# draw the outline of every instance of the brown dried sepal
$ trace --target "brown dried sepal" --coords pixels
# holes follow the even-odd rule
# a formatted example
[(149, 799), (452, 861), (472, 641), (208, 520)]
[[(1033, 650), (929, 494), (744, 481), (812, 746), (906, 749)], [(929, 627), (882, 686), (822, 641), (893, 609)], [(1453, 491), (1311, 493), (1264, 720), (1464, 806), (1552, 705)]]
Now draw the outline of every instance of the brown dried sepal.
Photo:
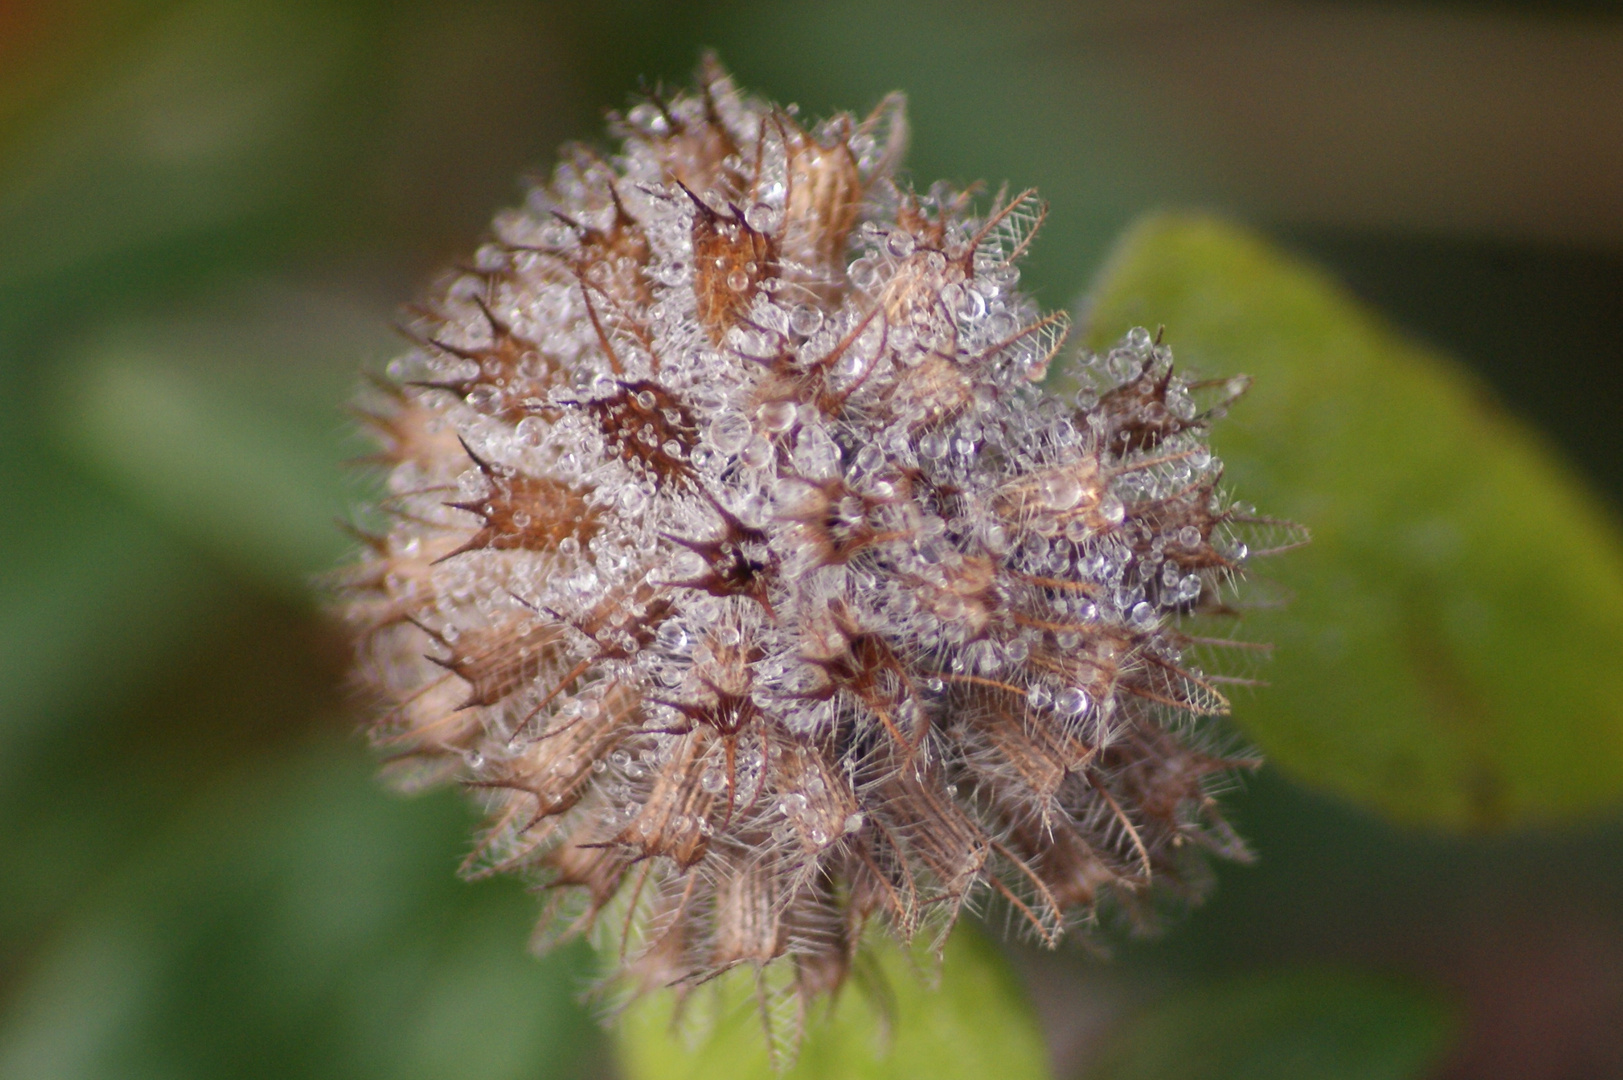
[[(694, 473), (688, 458), (699, 438), (691, 410), (673, 393), (650, 380), (621, 383), (614, 395), (588, 403), (588, 407), (598, 422), (604, 437), (613, 452), (659, 482), (689, 486)], [(667, 444), (674, 444), (674, 452)]]
[(1006, 846), (1020, 854), (1041, 878), (1048, 892), (1061, 908), (1095, 904), (1102, 890), (1130, 882), (1133, 871), (1113, 862), (1091, 845), (1074, 827), (1067, 825), (1057, 827), (1030, 814), (1016, 814), (1011, 817)]
[(633, 858), (621, 849), (591, 842), (588, 835), (574, 838), (546, 853), (541, 862), (550, 872), (547, 888), (557, 890), (576, 888), (585, 890), (588, 898), (588, 919), (613, 899)]
[(369, 557), (347, 574), (344, 585), (358, 596), (350, 611), (350, 620), (359, 627), (362, 640), (369, 640), (378, 632), (407, 621), (436, 602), (437, 594), (433, 578), (433, 563), (456, 542), (452, 537), (435, 537), (404, 550), (387, 539), (352, 528), (349, 532), (368, 547)]
[(586, 492), (556, 481), (493, 468), (475, 458), (487, 479), (487, 493), (478, 499), (447, 504), (478, 516), (482, 523), (472, 537), (442, 557), (442, 561), (471, 551), (484, 549), (507, 550), (552, 551), (566, 538), (572, 538), (583, 547), (598, 533), (598, 512), (588, 501)]
[(779, 799), (788, 800), (784, 808), (803, 850), (812, 853), (823, 849), (860, 825), (857, 801), (846, 776), (833, 768), (822, 749), (793, 743), (778, 748), (774, 781)]
[(894, 501), (852, 489), (842, 478), (806, 483), (807, 493), (800, 503), (784, 516), (786, 520), (801, 523), (802, 534), (820, 554), (821, 565), (835, 565), (847, 563), (860, 552), (878, 545), (910, 536), (909, 530), (886, 527), (880, 520), (880, 513)]
[(777, 256), (771, 236), (752, 228), (736, 208), (730, 207), (724, 212), (718, 212), (689, 190), (695, 208), (692, 226), (694, 293), (699, 321), (707, 330), (713, 343), (720, 344), (727, 332), (749, 308), (763, 281), (777, 274)]
[(749, 597), (771, 613), (768, 591), (770, 580), (777, 568), (777, 558), (768, 550), (766, 533), (747, 526), (736, 516), (717, 505), (713, 507), (723, 523), (722, 535), (709, 541), (672, 536), (666, 538), (702, 556), (708, 566), (699, 578), (674, 584), (699, 589), (717, 598), (735, 595)]
[(927, 870), (931, 881), (911, 881), (911, 889), (928, 902), (955, 906), (974, 884), (992, 849), (986, 833), (946, 794), (946, 786), (931, 768), (915, 763), (892, 772), (880, 785), (882, 801), (877, 808), (887, 827), (886, 834), (905, 856), (905, 865)]
[(734, 105), (738, 94), (731, 79), (713, 56), (706, 56), (701, 63), (699, 87), (703, 104), (703, 116), (693, 123), (665, 109), (663, 100), (658, 94), (649, 99), (660, 109), (667, 131), (655, 136), (660, 158), (670, 179), (696, 191), (714, 191), (730, 200), (738, 200), (745, 193), (750, 177), (738, 166), (739, 148), (721, 117), (722, 104)]
[(1044, 633), (1032, 647), (1028, 662), (1034, 672), (1048, 676), (1055, 685), (1082, 688), (1094, 703), (1112, 701), (1124, 664), (1133, 661), (1141, 637), (1126, 627), (1103, 623), (1088, 625), (1055, 621), (1029, 620), (1028, 624), (1040, 626)]
[[(1208, 793), (1208, 778), (1237, 770), (1254, 771), (1262, 762), (1253, 758), (1222, 757), (1181, 745), (1158, 729), (1130, 732), (1122, 748), (1105, 751), (1105, 767), (1116, 770), (1116, 782), (1130, 805), (1136, 805), (1142, 821), (1169, 836), (1202, 836), (1204, 831), (1191, 826), (1206, 825), (1216, 819), (1217, 801)], [(1233, 848), (1222, 851), (1227, 857), (1250, 861), (1244, 847), (1224, 826), (1217, 834), (1205, 834), (1207, 842), (1230, 843)]]
[(998, 493), (994, 509), (1005, 521), (1020, 529), (1031, 527), (1050, 535), (1079, 519), (1092, 533), (1112, 531), (1121, 519), (1104, 512), (1109, 488), (1109, 478), (1097, 454), (1086, 454), (1065, 465), (1036, 469), (1005, 485)]
[(842, 261), (848, 238), (866, 192), (858, 167), (845, 141), (836, 141), (831, 145), (822, 145), (781, 112), (774, 120), (782, 138), (787, 159), (788, 188), (779, 236), (780, 250), (786, 266), (786, 277), (794, 281), (827, 282), (844, 269)]
[(591, 227), (559, 213), (559, 217), (575, 228), (580, 244), (575, 254), (576, 272), (584, 284), (599, 293), (616, 313), (637, 312), (653, 301), (653, 288), (646, 272), (650, 261), (650, 248), (645, 230), (627, 211), (620, 198), (614, 172), (588, 148), (572, 147), (576, 173), (614, 209), (609, 224), (603, 228)]
[(612, 838), (613, 843), (636, 849), (641, 857), (668, 856), (684, 871), (699, 861), (705, 854), (708, 843), (708, 819), (716, 795), (703, 789), (702, 765), (712, 737), (708, 731), (698, 727), (681, 740), (667, 765), (654, 772), (652, 782), (635, 817)]
[[(1184, 574), (1213, 570), (1233, 571), (1238, 565), (1213, 545), (1213, 535), (1219, 528), (1236, 520), (1232, 511), (1213, 509), (1218, 479), (1214, 477), (1189, 487), (1175, 496), (1158, 501), (1141, 503), (1132, 508), (1135, 520), (1146, 523), (1151, 529), (1173, 537), (1173, 542), (1165, 545), (1161, 554), (1164, 559), (1178, 566)], [(1141, 554), (1149, 551), (1149, 533), (1139, 530), (1132, 535), (1135, 551)], [(1185, 529), (1192, 529), (1193, 533), (1186, 538)]]
[(754, 860), (718, 881), (715, 895), (714, 937), (709, 959), (719, 969), (745, 962), (763, 963), (782, 955), (789, 947), (781, 900), (784, 889), (777, 860), (769, 856)]
[(380, 379), (373, 382), (373, 388), (385, 398), (385, 404), (380, 408), (355, 409), (354, 414), (382, 444), (381, 451), (360, 460), (368, 463), (390, 467), (402, 464), (410, 464), (423, 471), (433, 470), (448, 458), (455, 458), (459, 445), (456, 430), (437, 409), (426, 406), (400, 385)]
[(522, 621), (508, 625), (464, 634), (452, 645), (437, 634), (432, 635), (450, 650), (449, 658), (429, 657), (433, 662), (454, 673), (469, 685), (469, 695), (460, 708), (493, 705), (526, 686), (547, 670), (556, 666), (562, 652), (563, 633), (555, 623)]
[[(927, 721), (918, 688), (914, 683), (909, 666), (896, 652), (883, 635), (866, 631), (843, 620), (838, 627), (845, 641), (843, 647), (824, 654), (808, 654), (803, 659), (821, 670), (826, 682), (821, 689), (806, 692), (805, 697), (828, 699), (842, 693), (881, 722), (897, 743), (910, 750), (917, 746), (924, 733)], [(907, 726), (901, 715), (904, 705), (918, 705), (916, 724)]]
[(973, 403), (973, 379), (957, 361), (931, 353), (898, 377), (890, 394), (889, 404), (901, 414), (910, 418), (909, 429), (917, 434), (946, 425), (961, 416)]
[(1028, 707), (1024, 688), (986, 678), (961, 677), (953, 714), (959, 718), (967, 739), (983, 741), (988, 752), (982, 760), (971, 759), (972, 768), (982, 775), (989, 790), (1009, 787), (999, 781), (1010, 769), (1023, 783), (1017, 788), (1032, 809), (1044, 818), (1054, 810), (1061, 787), (1069, 775), (1091, 766), (1097, 750), (1042, 712)]
[[(559, 384), (561, 367), (556, 358), (548, 354), (539, 344), (515, 332), (509, 323), (497, 316), (486, 300), (474, 300), (488, 331), (489, 343), (476, 346), (459, 345), (447, 340), (442, 333), (412, 334), (413, 338), (425, 348), (477, 364), (477, 371), (464, 378), (417, 381), (409, 385), (445, 391), (461, 399), (478, 411), (514, 424), (532, 414), (547, 412), (547, 395)], [(450, 322), (447, 316), (428, 316), (438, 322)]]

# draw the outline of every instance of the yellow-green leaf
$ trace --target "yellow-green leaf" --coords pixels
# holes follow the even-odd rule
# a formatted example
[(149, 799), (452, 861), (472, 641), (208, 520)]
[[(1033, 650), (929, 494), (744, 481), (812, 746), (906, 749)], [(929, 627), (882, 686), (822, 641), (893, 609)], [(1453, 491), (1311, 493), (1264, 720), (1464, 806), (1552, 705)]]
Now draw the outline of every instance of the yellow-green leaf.
[(1092, 302), (1089, 344), (1102, 348), (1132, 325), (1162, 326), (1180, 364), (1205, 376), (1252, 375), (1252, 390), (1213, 431), (1234, 491), (1262, 512), (1300, 521), (1313, 531), (1309, 547), (1255, 565), (1256, 573), (1286, 586), (1288, 603), (1246, 615), (1246, 636), (1276, 644), (1266, 689), (1235, 702), (1235, 719), (1275, 762), (1300, 779), (1408, 821), (1467, 828), (1570, 819), (1615, 804), (1623, 792), (1623, 542), (1609, 510), (1535, 432), (1501, 408), (1459, 364), (1401, 336), (1324, 274), (1231, 225), (1200, 217), (1157, 217), (1140, 224), (1121, 244)]
[[(619, 1057), (626, 1080), (814, 1080), (899, 1080), (918, 1077), (933, 1080), (1032, 1080), (1049, 1076), (1046, 1052), (1028, 1003), (995, 948), (968, 927), (960, 927), (949, 940), (939, 978), (926, 980), (897, 946), (875, 940), (864, 957), (868, 988), (848, 984), (832, 1009), (815, 1009), (794, 1066), (780, 1073), (771, 1068), (753, 971), (737, 970), (689, 996), (682, 1022), (673, 1024), (674, 998), (671, 993), (655, 993), (631, 1008), (618, 1027)], [(772, 1010), (780, 1028), (786, 1018)]]

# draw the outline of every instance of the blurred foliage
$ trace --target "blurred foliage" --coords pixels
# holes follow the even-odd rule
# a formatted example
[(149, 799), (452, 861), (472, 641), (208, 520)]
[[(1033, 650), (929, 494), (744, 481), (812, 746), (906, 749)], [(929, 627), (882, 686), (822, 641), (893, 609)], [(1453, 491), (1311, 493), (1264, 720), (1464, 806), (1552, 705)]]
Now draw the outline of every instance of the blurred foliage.
[(59, 410), (63, 446), (90, 471), (137, 500), (178, 534), (295, 600), (308, 595), (311, 573), (337, 564), (353, 543), (334, 524), (348, 515), (350, 504), (371, 494), (364, 469), (342, 467), (345, 458), (360, 458), (374, 450), (355, 425), (337, 416), (337, 406), (350, 395), (354, 377), (329, 360), (336, 353), (363, 356), (385, 346), (357, 312), (290, 296), (270, 315), (245, 303), (229, 304), (206, 320), (168, 320), (156, 326), (122, 325), (114, 334), (86, 343), (62, 392)]
[[(825, 4), (363, 0), (28, 0), (0, 6), (0, 832), (0, 1076), (598, 1077), (614, 1067), (582, 1000), (593, 963), (578, 947), (535, 960), (522, 947), (537, 904), (518, 883), (457, 881), (473, 818), (454, 792), (403, 802), (378, 786), (342, 690), (346, 646), (320, 614), (316, 580), (346, 549), (331, 521), (367, 500), (369, 477), (340, 463), (365, 451), (341, 409), (357, 368), (388, 359), (390, 311), (441, 264), (464, 254), (525, 167), (546, 168), (564, 138), (601, 139), (599, 116), (639, 81), (685, 81), (701, 46), (716, 46), (746, 84), (815, 113), (863, 105), (900, 86), (912, 97), (913, 176), (1036, 183), (1054, 203), (1024, 280), (1049, 307), (1074, 297), (1129, 219), (1159, 202), (1217, 198), (1155, 112), (1151, 30), (1095, 5), (831, 1)], [(1245, 634), (1279, 643), (1268, 690), (1239, 698), (1236, 719), (1295, 776), (1408, 820), (1471, 826), (1560, 820), (1605, 809), (1618, 781), (1613, 529), (1591, 494), (1451, 363), (1391, 332), (1317, 273), (1218, 225), (1163, 222), (1138, 231), (1101, 290), (1093, 331), (1115, 319), (1163, 323), (1181, 362), (1258, 379), (1216, 436), (1243, 497), (1315, 526), (1317, 543), (1260, 567), (1296, 593), (1290, 607), (1248, 615)], [(1267, 770), (1231, 799), (1260, 864), (1218, 869), (1215, 897), (1160, 941), (1116, 942), (1112, 964), (1069, 955), (1053, 961), (1069, 980), (1028, 994), (979, 938), (955, 938), (939, 993), (890, 958), (897, 1023), (890, 1054), (864, 1058), (879, 1021), (860, 992), (841, 1000), (852, 1026), (813, 1037), (801, 1069), (1043, 1074), (1028, 1008), (1035, 1004), (1063, 1075), (1108, 1047), (1103, 1076), (1159, 1075), (1201, 1061), (1258, 1076), (1267, 1061), (1306, 1075), (1420, 1076), (1451, 1032), (1448, 1009), (1409, 980), (1440, 984), (1468, 1006), (1451, 1075), (1489, 1075), (1497, 1060), (1579, 1077), (1623, 1070), (1623, 838), (1614, 826), (1470, 840), (1395, 828)], [(1291, 234), (1406, 322), (1470, 362), (1518, 414), (1537, 420), (1615, 496), (1623, 491), (1615, 434), (1623, 267), (1610, 252), (1460, 240), (1297, 228)], [(718, 1021), (739, 1040), (658, 1061), (664, 1026), (654, 1003), (619, 1058), (629, 1074), (760, 1068), (745, 1009)], [(1116, 1033), (1066, 1051), (1071, 1018), (1092, 1009)], [(1561, 201), (1555, 188), (1509, 195), (1504, 205)]]
[(365, 780), (373, 766), (361, 756), (325, 740), (272, 769), (220, 776), (199, 794), (142, 858), (100, 884), (11, 1009), (13, 1020), (0, 1039), (0, 1075), (22, 1077), (234, 1076), (239, 1077), (564, 1077), (579, 1074), (585, 1049), (575, 953), (539, 962), (516, 947), (534, 907), (518, 888), (470, 887), (444, 871), (464, 845), (467, 818), (438, 800), (402, 805), (378, 801)]
[(689, 996), (681, 1019), (674, 1018), (670, 995), (648, 998), (634, 1006), (617, 1040), (626, 1080), (702, 1080), (713, 1077), (767, 1080), (771, 1077), (894, 1080), (909, 1078), (1039, 1080), (1049, 1075), (1045, 1049), (1025, 998), (1003, 958), (971, 927), (959, 927), (948, 940), (939, 964), (927, 955), (915, 957), (882, 938), (868, 944), (851, 986), (844, 990), (827, 1015), (809, 1017), (808, 1034), (791, 1067), (775, 1074), (770, 1063), (753, 973), (738, 970)]

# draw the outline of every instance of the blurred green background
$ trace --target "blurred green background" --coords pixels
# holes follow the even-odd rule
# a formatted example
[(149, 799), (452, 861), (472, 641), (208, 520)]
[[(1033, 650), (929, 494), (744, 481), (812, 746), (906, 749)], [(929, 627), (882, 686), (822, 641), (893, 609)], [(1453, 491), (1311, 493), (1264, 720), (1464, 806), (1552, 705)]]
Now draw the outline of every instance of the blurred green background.
[[(1623, 493), (1623, 24), (1603, 3), (967, 2), (641, 3), (0, 0), (0, 1078), (612, 1077), (617, 1066), (580, 996), (592, 969), (582, 949), (534, 959), (523, 949), (537, 905), (516, 882), (463, 883), (453, 876), (474, 820), (455, 792), (404, 800), (379, 785), (343, 683), (347, 652), (311, 582), (342, 561), (348, 543), (332, 523), (368, 498), (369, 478), (338, 463), (366, 451), (341, 410), (359, 371), (396, 351), (391, 318), (439, 266), (468, 254), (493, 210), (520, 198), (525, 170), (545, 173), (562, 140), (600, 138), (601, 114), (644, 82), (687, 83), (701, 48), (716, 47), (744, 85), (817, 114), (869, 106), (896, 87), (911, 97), (913, 176), (1039, 186), (1052, 208), (1024, 280), (1047, 307), (1074, 307), (1134, 218), (1163, 206), (1216, 209), (1325, 267), (1406, 333), (1451, 353), (1586, 476), (1608, 521)], [(1108, 962), (1084, 950), (1007, 950), (1040, 1019), (1056, 1076), (1288, 1075), (1573, 1078), (1623, 1075), (1623, 830), (1615, 809), (1511, 832), (1468, 834), (1399, 824), (1267, 768), (1228, 800), (1260, 863), (1219, 869), (1215, 898), (1151, 942), (1119, 942)], [(1369, 1049), (1349, 1071), (1317, 1066), (1274, 1039)], [(1249, 1064), (1201, 1042), (1205, 1024), (1267, 1051)], [(1182, 1038), (1206, 1071), (1155, 1065)]]

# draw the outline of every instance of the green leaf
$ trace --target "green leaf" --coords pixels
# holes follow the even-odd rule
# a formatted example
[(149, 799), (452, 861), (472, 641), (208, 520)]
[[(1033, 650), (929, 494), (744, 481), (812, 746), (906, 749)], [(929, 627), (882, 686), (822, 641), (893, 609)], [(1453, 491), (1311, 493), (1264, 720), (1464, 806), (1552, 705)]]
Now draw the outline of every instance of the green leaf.
[[(619, 1057), (626, 1080), (749, 1080), (781, 1077), (785, 1080), (899, 1080), (903, 1078), (1024, 1080), (1049, 1076), (1047, 1055), (1031, 1010), (998, 952), (979, 934), (962, 924), (949, 940), (937, 984), (927, 986), (905, 952), (887, 941), (871, 941), (859, 965), (869, 977), (843, 990), (831, 1012), (816, 1009), (794, 1065), (782, 1074), (771, 1070), (753, 971), (738, 970), (691, 994), (681, 1023), (673, 1023), (674, 995), (664, 992), (653, 994), (633, 1006), (618, 1027)], [(707, 1025), (695, 1040), (692, 1029), (700, 1023)]]
[(1612, 806), (1623, 794), (1623, 544), (1608, 509), (1534, 431), (1505, 412), (1455, 362), (1402, 337), (1323, 274), (1230, 225), (1204, 218), (1156, 217), (1140, 225), (1123, 241), (1092, 301), (1089, 345), (1104, 348), (1132, 325), (1161, 326), (1181, 365), (1209, 378), (1249, 373), (1253, 389), (1212, 433), (1234, 492), (1269, 514), (1305, 523), (1314, 535), (1309, 547), (1255, 564), (1255, 574), (1286, 586), (1287, 604), (1246, 614), (1245, 636), (1277, 645), (1266, 689), (1235, 702), (1235, 719), (1275, 762), (1298, 778), (1406, 821), (1465, 828), (1564, 820)]
[(1294, 971), (1230, 981), (1172, 998), (1131, 1021), (1113, 1040), (1088, 1076), (1090, 1080), (1406, 1080), (1427, 1075), (1450, 1041), (1456, 1026), (1452, 1010), (1435, 996), (1404, 983), (1364, 975), (1311, 971)]

